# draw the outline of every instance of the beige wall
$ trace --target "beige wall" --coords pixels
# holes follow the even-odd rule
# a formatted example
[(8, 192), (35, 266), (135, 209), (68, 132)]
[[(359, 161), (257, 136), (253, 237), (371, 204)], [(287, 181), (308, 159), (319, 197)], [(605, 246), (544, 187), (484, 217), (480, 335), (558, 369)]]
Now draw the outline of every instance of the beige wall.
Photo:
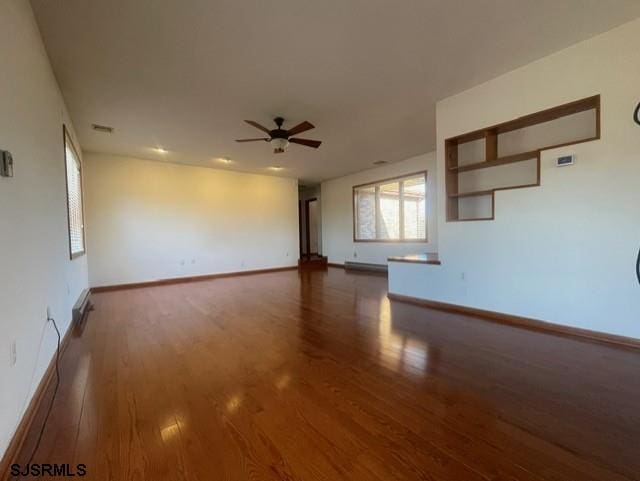
[(297, 182), (293, 179), (251, 174), (89, 153), (85, 153), (85, 180), (90, 282), (92, 286), (107, 285), (295, 265), (298, 257), (298, 237)]
[[(640, 128), (632, 121), (632, 113), (640, 98), (640, 51), (638, 44), (639, 19), (576, 45), (440, 102), (437, 107), (439, 224), (439, 251), (443, 266), (419, 266), (394, 264), (390, 268), (390, 290), (396, 293), (524, 316), (566, 325), (640, 338), (640, 288), (635, 277), (635, 261), (640, 243)], [(496, 192), (495, 221), (446, 223), (444, 212), (444, 139), (595, 94), (602, 94), (602, 136), (601, 140), (545, 151), (541, 155), (541, 187)], [(556, 157), (575, 153), (578, 161), (572, 166), (559, 168), (554, 165)]]
[[(63, 123), (73, 132), (68, 116), (28, 2), (21, 0), (2, 0), (0, 4), (0, 113), (0, 148), (13, 153), (15, 174), (13, 178), (0, 178), (0, 350), (0, 457), (4, 452), (55, 351), (56, 337), (52, 324), (45, 321), (48, 306), (64, 336), (70, 324), (72, 307), (82, 290), (88, 286), (86, 256), (69, 261), (68, 232), (62, 127)], [(10, 345), (14, 340), (16, 344), (17, 362), (11, 367), (9, 360)]]

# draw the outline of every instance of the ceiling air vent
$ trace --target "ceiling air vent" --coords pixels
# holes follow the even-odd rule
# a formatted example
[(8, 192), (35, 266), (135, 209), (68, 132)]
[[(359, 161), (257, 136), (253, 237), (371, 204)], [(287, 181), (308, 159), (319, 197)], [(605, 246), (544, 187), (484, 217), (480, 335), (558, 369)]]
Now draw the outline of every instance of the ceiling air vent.
[(111, 127), (96, 124), (92, 124), (92, 129), (99, 132), (104, 133), (109, 133), (109, 134), (113, 133), (114, 129)]
[(374, 163), (372, 164), (377, 166), (387, 164), (388, 162), (384, 160), (380, 160), (373, 162)]

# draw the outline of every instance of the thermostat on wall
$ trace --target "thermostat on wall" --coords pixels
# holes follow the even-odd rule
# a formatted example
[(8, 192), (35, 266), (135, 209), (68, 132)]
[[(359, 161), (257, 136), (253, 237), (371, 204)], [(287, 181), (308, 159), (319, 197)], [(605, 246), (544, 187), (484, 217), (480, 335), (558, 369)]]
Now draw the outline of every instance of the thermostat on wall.
[(559, 167), (563, 166), (572, 165), (575, 163), (575, 155), (571, 155), (561, 156), (556, 159), (556, 166)]

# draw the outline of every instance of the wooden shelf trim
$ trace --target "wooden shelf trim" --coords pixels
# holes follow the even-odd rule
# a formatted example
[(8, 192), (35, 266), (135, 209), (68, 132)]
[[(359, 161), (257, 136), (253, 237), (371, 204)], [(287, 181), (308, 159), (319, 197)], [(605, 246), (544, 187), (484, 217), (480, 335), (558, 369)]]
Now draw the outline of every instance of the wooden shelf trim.
[(525, 188), (536, 187), (540, 186), (539, 181), (534, 183), (524, 184), (512, 186), (503, 187), (499, 187), (487, 190), (473, 191), (463, 193), (451, 194), (448, 195), (449, 198), (455, 198), (476, 197), (480, 196), (493, 195), (497, 191), (501, 191), (519, 189)]
[(578, 113), (596, 109), (596, 115), (598, 123), (597, 128), (598, 133), (597, 137), (599, 137), (599, 123), (600, 95), (594, 96), (572, 102), (520, 117), (519, 118), (481, 129), (458, 136), (451, 139), (456, 141), (458, 145), (464, 143), (470, 142), (485, 138), (487, 131), (492, 131), (501, 134), (553, 120)]
[(538, 158), (540, 154), (539, 150), (538, 150), (515, 154), (491, 160), (451, 167), (451, 166), (447, 168), (451, 171), (460, 173), (470, 171), (515, 163)]
[(489, 189), (491, 190), (474, 191), (462, 193), (450, 194), (447, 196), (450, 198), (455, 198), (476, 197), (481, 196), (492, 195), (496, 189)]
[(453, 219), (447, 222), (465, 222), (486, 221), (491, 221), (495, 220), (495, 217), (480, 217), (476, 218), (473, 218)]

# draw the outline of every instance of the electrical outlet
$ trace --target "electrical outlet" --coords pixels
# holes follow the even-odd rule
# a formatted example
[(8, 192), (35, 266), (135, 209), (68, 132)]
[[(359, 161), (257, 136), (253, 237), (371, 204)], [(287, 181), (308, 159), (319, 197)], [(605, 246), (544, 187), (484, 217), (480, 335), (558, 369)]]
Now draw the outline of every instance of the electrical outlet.
[(17, 361), (17, 345), (16, 340), (11, 341), (10, 350), (10, 366), (12, 367), (16, 365)]
[(183, 258), (180, 262), (180, 265), (183, 266), (185, 265), (185, 261)]
[(286, 252), (286, 257), (289, 257), (289, 252)]
[(464, 281), (466, 280), (466, 276), (465, 272), (462, 272), (460, 275), (460, 280)]
[(355, 258), (357, 258), (357, 252), (354, 251), (353, 256)]

